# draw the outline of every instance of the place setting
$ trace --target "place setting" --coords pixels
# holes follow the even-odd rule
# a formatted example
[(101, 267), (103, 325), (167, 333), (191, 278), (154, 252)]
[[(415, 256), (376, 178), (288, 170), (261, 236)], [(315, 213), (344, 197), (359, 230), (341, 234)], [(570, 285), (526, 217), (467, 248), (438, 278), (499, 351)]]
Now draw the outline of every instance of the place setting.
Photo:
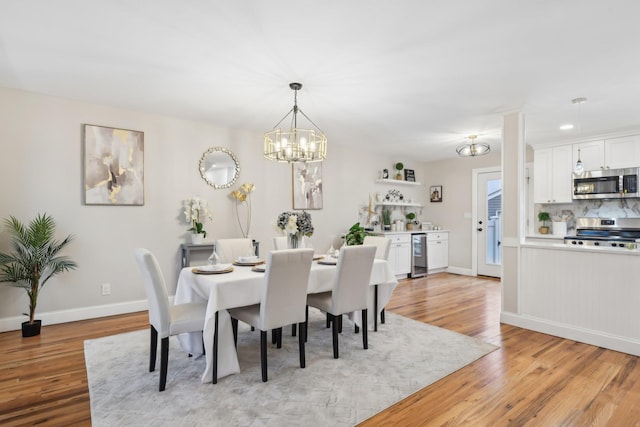
[(209, 275), (214, 274), (223, 274), (232, 272), (234, 270), (232, 264), (209, 264), (206, 265), (195, 267), (191, 269), (192, 273), (197, 274)]

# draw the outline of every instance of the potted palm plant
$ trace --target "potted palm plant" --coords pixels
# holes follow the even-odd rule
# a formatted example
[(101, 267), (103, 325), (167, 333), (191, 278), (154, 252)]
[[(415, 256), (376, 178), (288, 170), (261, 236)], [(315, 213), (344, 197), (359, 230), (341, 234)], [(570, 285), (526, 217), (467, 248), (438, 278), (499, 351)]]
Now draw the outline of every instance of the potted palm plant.
[(47, 214), (39, 214), (26, 226), (13, 216), (5, 220), (5, 225), (11, 237), (11, 245), (14, 250), (10, 253), (0, 253), (0, 282), (7, 282), (12, 286), (25, 289), (29, 299), (29, 320), (22, 323), (22, 337), (34, 336), (40, 334), (41, 320), (35, 320), (35, 312), (40, 292), (47, 281), (56, 274), (76, 268), (77, 264), (66, 256), (60, 255), (60, 251), (73, 239), (72, 235), (67, 236), (63, 241), (54, 240), (55, 228), (55, 220)]

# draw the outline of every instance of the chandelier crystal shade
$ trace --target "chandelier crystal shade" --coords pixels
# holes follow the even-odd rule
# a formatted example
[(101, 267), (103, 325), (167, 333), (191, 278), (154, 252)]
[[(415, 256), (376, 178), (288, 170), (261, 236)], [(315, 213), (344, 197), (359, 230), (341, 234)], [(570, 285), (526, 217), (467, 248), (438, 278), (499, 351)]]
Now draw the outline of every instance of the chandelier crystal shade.
[(472, 142), (459, 145), (456, 149), (456, 151), (460, 157), (472, 157), (484, 155), (488, 154), (490, 152), (490, 148), (489, 144), (483, 143), (476, 143), (477, 135), (471, 135), (468, 137)]
[[(273, 130), (269, 131), (264, 134), (264, 157), (270, 160), (289, 163), (301, 163), (322, 161), (326, 159), (327, 144), (327, 140), (323, 132), (318, 127), (297, 105), (297, 91), (302, 88), (302, 84), (298, 83), (290, 83), (290, 87), (294, 92), (294, 105), (290, 111), (274, 126)], [(297, 117), (298, 113), (305, 117), (316, 129), (305, 129), (297, 127)], [(291, 125), (289, 130), (285, 130), (277, 127), (290, 115), (292, 115)]]

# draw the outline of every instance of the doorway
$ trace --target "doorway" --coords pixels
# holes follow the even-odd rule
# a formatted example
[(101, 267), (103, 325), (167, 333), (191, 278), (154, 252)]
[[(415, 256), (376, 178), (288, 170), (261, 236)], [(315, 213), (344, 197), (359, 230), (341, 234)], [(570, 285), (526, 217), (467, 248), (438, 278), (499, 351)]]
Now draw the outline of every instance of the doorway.
[(475, 274), (500, 278), (502, 271), (502, 190), (501, 168), (489, 168), (477, 169), (473, 171), (475, 194), (474, 208), (475, 212), (473, 216), (475, 243), (474, 248)]

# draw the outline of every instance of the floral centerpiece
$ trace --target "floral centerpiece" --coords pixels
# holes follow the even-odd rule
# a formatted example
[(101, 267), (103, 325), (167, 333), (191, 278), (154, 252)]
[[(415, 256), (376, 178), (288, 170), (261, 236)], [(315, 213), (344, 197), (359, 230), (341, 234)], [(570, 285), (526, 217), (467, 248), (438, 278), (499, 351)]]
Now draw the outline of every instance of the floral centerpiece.
[[(245, 183), (241, 185), (240, 190), (235, 190), (230, 193), (230, 195), (236, 202), (236, 215), (243, 237), (245, 238), (249, 237), (250, 233), (251, 217), (251, 193), (255, 188), (254, 183)], [(246, 229), (244, 228), (240, 218), (238, 206), (244, 203), (246, 210)]]
[[(207, 201), (198, 197), (192, 197), (183, 201), (184, 214), (186, 221), (192, 226), (187, 231), (192, 232), (192, 242), (195, 243), (205, 237), (206, 237), (206, 232), (203, 227), (203, 222), (205, 217), (212, 221), (212, 214), (208, 207)], [(194, 237), (196, 236), (202, 236), (200, 237)]]
[(311, 216), (307, 212), (303, 211), (301, 213), (295, 212), (284, 212), (279, 215), (276, 226), (288, 237), (288, 246), (291, 248), (297, 248), (303, 235), (309, 237), (313, 235), (314, 229), (311, 220)]

